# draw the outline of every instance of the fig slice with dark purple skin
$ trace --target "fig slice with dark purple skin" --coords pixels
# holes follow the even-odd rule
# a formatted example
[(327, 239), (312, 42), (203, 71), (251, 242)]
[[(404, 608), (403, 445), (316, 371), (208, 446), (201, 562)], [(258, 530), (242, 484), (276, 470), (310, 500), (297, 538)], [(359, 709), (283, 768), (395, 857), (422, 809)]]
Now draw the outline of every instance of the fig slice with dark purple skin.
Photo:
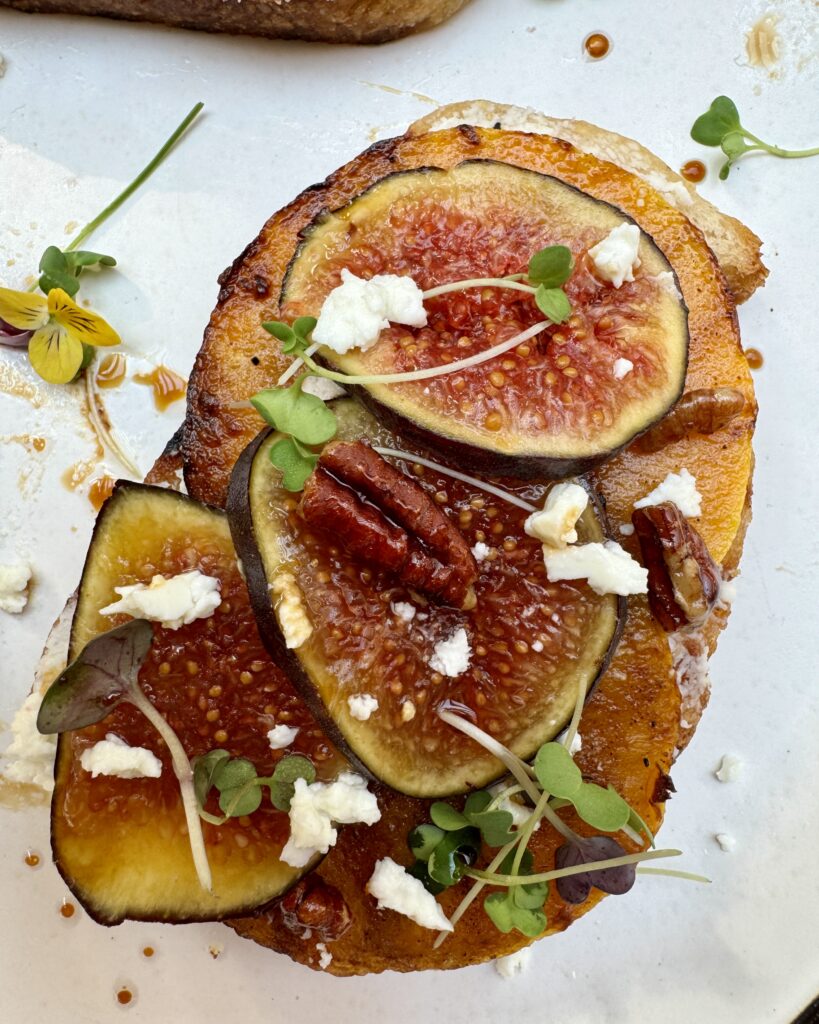
[[(196, 569), (219, 580), (221, 603), (212, 615), (174, 629), (143, 621), (150, 650), (140, 649), (139, 688), (170, 725), (191, 760), (217, 747), (251, 761), (259, 775), (269, 775), (280, 758), (289, 753), (300, 753), (312, 759), (320, 779), (333, 779), (346, 765), (261, 642), (224, 513), (168, 489), (120, 482), (98, 517), (79, 588), (68, 657), (72, 663), (93, 639), (107, 633), (111, 641), (112, 674), (121, 671), (112, 627), (136, 623), (127, 615), (103, 615), (99, 611), (117, 598), (113, 588), (149, 582), (157, 573), (167, 577)], [(278, 859), (289, 834), (289, 816), (265, 799), (260, 808), (246, 819), (231, 818), (222, 826), (201, 822), (212, 875), (212, 893), (201, 887), (194, 868), (179, 788), (168, 749), (151, 723), (131, 703), (119, 703), (100, 721), (106, 700), (115, 705), (119, 692), (114, 688), (85, 693), (86, 701), (100, 708), (83, 720), (94, 723), (59, 736), (52, 807), (52, 847), (56, 865), (66, 883), (93, 919), (109, 925), (128, 919), (180, 922), (214, 920), (251, 911), (287, 891), (314, 863), (297, 870)], [(81, 766), (82, 752), (110, 734), (153, 753), (163, 762), (160, 778), (94, 777)], [(266, 733), (277, 723), (299, 729), (289, 749), (272, 749)], [(105, 650), (99, 646), (98, 671), (104, 671)], [(67, 703), (59, 700), (56, 710), (64, 715)], [(207, 810), (219, 812), (212, 797)]]
[[(229, 490), (228, 515), (262, 637), (275, 661), (285, 669), (330, 738), (360, 767), (394, 789), (413, 796), (438, 797), (486, 785), (506, 770), (498, 759), (438, 717), (440, 708), (456, 709), (521, 757), (527, 758), (565, 726), (579, 698), (584, 699), (607, 666), (623, 625), (625, 600), (597, 594), (583, 581), (549, 583), (540, 543), (524, 532), (524, 522), (534, 507), (541, 507), (550, 485), (506, 480), (499, 485), (511, 501), (483, 490), (476, 483), (451, 478), (434, 464), (422, 466), (420, 450), (390, 434), (352, 399), (334, 404), (340, 430), (329, 451), (364, 437), (373, 450), (401, 450), (406, 457), (386, 456), (408, 485), (416, 486), (460, 534), (474, 561), (474, 601), (459, 605), (405, 582), (393, 561), (379, 559), (379, 547), (359, 544), (356, 518), (305, 521), (299, 497), (281, 487), (281, 475), (268, 456), (279, 435), (265, 431), (249, 446), (236, 465)], [(577, 526), (580, 541), (599, 541), (605, 537), (604, 517), (594, 497)], [(367, 494), (367, 507), (382, 512), (389, 501), (374, 489)], [(428, 521), (420, 514), (412, 543), (428, 541)], [(446, 560), (443, 542), (437, 554)]]
[(473, 356), (530, 329), (545, 319), (530, 293), (507, 288), (481, 286), (431, 297), (424, 302), (429, 322), (422, 328), (391, 325), (369, 350), (353, 349), (342, 355), (324, 346), (315, 357), (331, 370), (366, 379), (356, 386), (358, 396), (383, 420), (469, 471), (537, 479), (560, 478), (583, 473), (610, 457), (663, 417), (682, 393), (688, 356), (688, 319), (670, 263), (648, 235), (641, 233), (633, 280), (616, 287), (599, 274), (588, 252), (614, 229), (633, 222), (625, 213), (551, 176), (488, 160), (465, 161), (447, 170), (425, 168), (385, 176), (341, 209), (322, 214), (306, 228), (284, 279), (279, 315), (288, 322), (305, 315), (318, 316), (328, 293), (340, 283), (344, 268), (364, 279), (379, 274), (410, 275), (424, 291), (456, 281), (525, 275), (531, 256), (545, 247), (559, 245), (571, 249), (575, 266), (564, 288), (572, 307), (571, 316), (503, 354), (458, 371), (410, 382), (364, 382), (370, 376), (429, 369)]

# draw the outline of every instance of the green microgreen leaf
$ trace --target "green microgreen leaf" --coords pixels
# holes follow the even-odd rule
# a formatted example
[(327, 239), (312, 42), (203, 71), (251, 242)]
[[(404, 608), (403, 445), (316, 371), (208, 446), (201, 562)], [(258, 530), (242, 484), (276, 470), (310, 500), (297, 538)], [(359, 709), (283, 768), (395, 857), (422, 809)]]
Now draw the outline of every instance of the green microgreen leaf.
[(535, 301), (538, 307), (550, 321), (556, 324), (562, 324), (571, 314), (571, 303), (563, 290), (559, 288), (548, 288), (540, 284), (535, 291)]
[(493, 848), (504, 846), (515, 838), (515, 834), (512, 830), (513, 818), (510, 812), (497, 810), (474, 813), (468, 816), (470, 823), (479, 829), (484, 843)]
[(523, 909), (532, 910), (542, 909), (548, 896), (549, 882), (534, 882), (526, 885), (519, 885), (512, 887), (510, 891), (515, 905)]
[(285, 489), (294, 492), (299, 492), (303, 489), (307, 480), (313, 471), (318, 461), (318, 455), (305, 450), (293, 437), (285, 437), (276, 442), (271, 448), (269, 454), (270, 462), (282, 471), (282, 484)]
[(540, 747), (534, 762), (535, 774), (543, 790), (557, 797), (572, 800), (582, 784), (582, 774), (567, 750), (561, 743), (549, 742)]
[(47, 295), (53, 288), (61, 288), (73, 298), (79, 289), (80, 285), (74, 270), (69, 265), (64, 253), (55, 246), (48, 246), (44, 252), (39, 263), (41, 274), (38, 284), (41, 290)]
[(70, 268), (74, 269), (78, 273), (84, 269), (92, 269), (96, 270), (106, 267), (115, 267), (117, 262), (115, 258), (107, 255), (91, 251), (83, 250), (76, 251), (66, 250), (63, 254)]
[(450, 805), (443, 802), (437, 801), (432, 804), (430, 808), (430, 816), (434, 824), (444, 831), (455, 831), (468, 826), (469, 822), (465, 816)]
[(221, 811), (228, 817), (239, 817), (254, 813), (261, 804), (262, 792), (254, 770), (252, 778), (248, 779), (244, 784), (235, 787), (225, 788), (220, 791), (219, 804)]
[(290, 387), (263, 390), (252, 397), (250, 401), (264, 419), (282, 433), (287, 433), (305, 445), (319, 445), (329, 440), (336, 434), (337, 424), (335, 416), (322, 400), (315, 396), (302, 391), (303, 376)]
[(488, 808), (492, 801), (492, 794), (484, 790), (469, 793), (464, 806), (464, 816), (468, 819), (475, 815), (480, 814)]
[(143, 619), (133, 619), (124, 624), (102, 634), (89, 642), (74, 661), (60, 675), (46, 692), (38, 713), (37, 728), (43, 735), (76, 730), (103, 720), (136, 689), (139, 669), (146, 658), (153, 640), (152, 624)]
[(558, 289), (570, 278), (573, 268), (573, 259), (571, 251), (568, 247), (561, 245), (554, 245), (545, 248), (535, 253), (529, 261), (528, 276), (531, 283), (538, 285), (542, 285), (547, 289)]
[(194, 790), (199, 806), (204, 807), (209, 793), (215, 784), (216, 778), (226, 762), (230, 760), (230, 755), (228, 751), (221, 749), (214, 749), (193, 761), (194, 781)]
[(515, 926), (513, 916), (515, 908), (508, 892), (494, 892), (486, 897), (483, 904), (485, 912), (495, 925), (498, 930), (505, 934), (511, 932)]
[(281, 759), (276, 766), (272, 777), (267, 781), (270, 791), (271, 801), (278, 810), (288, 811), (295, 789), (295, 783), (297, 779), (304, 778), (308, 785), (314, 782), (316, 777), (315, 767), (309, 759), (301, 755), (290, 755)]
[(240, 788), (257, 777), (256, 769), (252, 762), (244, 758), (235, 758), (222, 765), (214, 780), (214, 784), (220, 793), (233, 789)]
[(411, 851), (419, 861), (426, 862), (434, 850), (444, 837), (445, 831), (432, 824), (422, 824), (411, 830), (408, 836), (408, 844)]
[(691, 130), (691, 138), (703, 145), (715, 147), (720, 146), (725, 135), (731, 132), (737, 131), (741, 128), (739, 114), (736, 106), (731, 99), (723, 95), (716, 98), (711, 104), (708, 111), (696, 119)]
[(309, 336), (318, 321), (313, 317), (305, 316), (297, 318), (291, 326), (279, 321), (271, 321), (263, 322), (262, 327), (282, 343), (282, 351), (287, 354), (298, 354), (308, 347), (310, 340)]
[(442, 885), (449, 886), (456, 884), (460, 879), (464, 868), (478, 855), (480, 848), (480, 835), (477, 829), (469, 827), (453, 831), (446, 832), (431, 854), (427, 862), (427, 868), (431, 878)]
[(628, 823), (631, 813), (629, 806), (612, 788), (606, 789), (593, 783), (582, 783), (581, 787), (571, 798), (577, 812), (586, 823), (605, 832), (616, 832)]
[(432, 895), (436, 896), (445, 890), (447, 887), (437, 882), (429, 876), (427, 865), (423, 860), (416, 860), (411, 866), (406, 869), (407, 873), (421, 881), (424, 886)]

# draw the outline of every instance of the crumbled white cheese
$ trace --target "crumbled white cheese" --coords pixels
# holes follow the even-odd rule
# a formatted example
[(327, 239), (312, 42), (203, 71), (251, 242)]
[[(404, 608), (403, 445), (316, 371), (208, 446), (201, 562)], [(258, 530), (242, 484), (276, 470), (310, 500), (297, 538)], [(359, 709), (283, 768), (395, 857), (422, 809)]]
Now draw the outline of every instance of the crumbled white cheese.
[(296, 780), (289, 811), (290, 836), (281, 854), (281, 860), (294, 867), (304, 867), (317, 853), (326, 853), (337, 841), (337, 831), (333, 823), (343, 824), (360, 823), (371, 825), (380, 820), (381, 815), (375, 795), (369, 792), (365, 778), (352, 773), (342, 773), (333, 783), (316, 782), (309, 785), (303, 777)]
[(682, 300), (682, 296), (679, 290), (675, 276), (672, 271), (665, 271), (648, 279), (660, 286), (661, 289), (671, 295), (678, 300)]
[(544, 648), (543, 643), (539, 640), (535, 640), (531, 645), (532, 650), (538, 653), (542, 652)]
[(52, 792), (54, 785), (53, 771), (57, 740), (57, 735), (43, 735), (38, 732), (36, 722), (42, 700), (42, 694), (36, 690), (30, 693), (16, 713), (11, 724), (12, 740), (2, 756), (8, 761), (4, 773), (5, 777), (11, 781), (34, 785), (48, 792)]
[(344, 388), (334, 381), (324, 377), (310, 375), (304, 379), (301, 386), (301, 390), (306, 393), (310, 394), (326, 402), (347, 394)]
[(723, 783), (728, 783), (736, 781), (739, 777), (742, 770), (743, 764), (740, 758), (735, 755), (727, 754), (722, 757), (720, 764), (714, 773), (716, 778)]
[(13, 564), (0, 565), (0, 610), (12, 614), (18, 614), (23, 611), (28, 601), (28, 586), (32, 575), (30, 567), (22, 562)]
[(125, 779), (148, 778), (160, 778), (162, 771), (162, 762), (152, 751), (143, 747), (132, 747), (119, 737), (112, 733), (108, 733), (105, 739), (84, 750), (80, 759), (82, 768), (95, 778), (100, 775), (113, 776)]
[(529, 516), (524, 525), (525, 533), (554, 548), (560, 548), (577, 541), (576, 524), (588, 505), (589, 497), (587, 491), (580, 485), (571, 482), (558, 484), (551, 489), (547, 497), (543, 508)]
[[(532, 809), (527, 807), (512, 796), (504, 796), (498, 800), (501, 793), (508, 787), (506, 782), (499, 782), (489, 787), (489, 792), (493, 799), (495, 809), (509, 813), (512, 818), (512, 824), (513, 828), (519, 828), (528, 821), (532, 813)], [(535, 826), (534, 832), (540, 828), (540, 821)]]
[(531, 947), (525, 947), (505, 957), (494, 960), (494, 966), (497, 973), (506, 980), (511, 979), (521, 974), (526, 970), (531, 954)]
[(375, 276), (367, 281), (359, 278), (345, 268), (341, 271), (342, 284), (331, 291), (325, 299), (315, 328), (312, 334), (313, 341), (330, 348), (337, 353), (343, 354), (354, 348), (366, 351), (378, 341), (381, 332), (392, 322), (418, 327), (426, 326), (427, 315), (423, 305), (423, 294), (411, 277), (388, 274)]
[(616, 380), (621, 380), (633, 370), (634, 366), (633, 362), (626, 358), (620, 358), (616, 359), (613, 365), (613, 375)]
[(480, 563), (486, 559), (490, 553), (491, 547), (484, 542), (479, 541), (472, 547), (471, 552), (476, 561)]
[(369, 719), (374, 712), (378, 710), (379, 704), (378, 700), (369, 693), (355, 695), (348, 697), (347, 701), (350, 713), (352, 717), (360, 721), (365, 721)]
[(453, 926), (434, 897), (424, 886), (420, 880), (407, 873), (405, 869), (390, 858), (386, 857), (376, 862), (373, 873), (366, 886), (367, 890), (378, 902), (378, 908), (392, 910), (409, 918), (421, 927), (449, 932), (453, 931)]
[(570, 546), (560, 550), (544, 547), (544, 559), (550, 583), (563, 580), (586, 579), (593, 590), (600, 595), (615, 594), (623, 596), (648, 593), (648, 572), (614, 541)]
[(648, 184), (662, 195), (670, 205), (682, 210), (689, 208), (693, 204), (693, 199), (683, 182), (675, 179), (671, 180), (655, 172), (641, 175)]
[(332, 962), (333, 958), (332, 954), (328, 951), (325, 943), (321, 942), (316, 944), (316, 950), (319, 954), (319, 966), (321, 970), (326, 970)]
[(576, 732), (570, 745), (569, 752), (572, 756), (582, 750), (582, 737), (580, 733)]
[(408, 698), (401, 703), (401, 719), (405, 724), (413, 720), (416, 714), (416, 707), (413, 701)]
[(590, 249), (589, 253), (598, 275), (618, 288), (625, 282), (634, 281), (633, 271), (641, 265), (638, 255), (640, 240), (640, 230), (637, 225), (625, 223), (616, 227), (602, 240)]
[(723, 852), (732, 852), (736, 846), (736, 839), (731, 835), (724, 833), (719, 833), (714, 836), (716, 840)]
[(159, 622), (164, 628), (175, 630), (198, 619), (209, 617), (221, 603), (218, 579), (205, 575), (197, 569), (168, 578), (161, 575), (155, 575), (148, 586), (142, 583), (114, 588), (121, 599), (101, 609), (101, 614), (107, 615), (124, 614)]
[(635, 502), (634, 509), (658, 505), (666, 501), (673, 502), (686, 517), (697, 517), (701, 515), (701, 503), (702, 497), (696, 487), (696, 479), (687, 469), (682, 468), (679, 474), (669, 473), (662, 482), (643, 498)]
[(631, 536), (634, 534), (635, 530), (634, 526), (630, 523), (624, 523), (619, 526), (619, 533), (623, 536)]
[(401, 621), (408, 623), (412, 621), (416, 614), (417, 609), (411, 603), (398, 601), (391, 604), (391, 610)]
[(730, 606), (736, 598), (736, 583), (732, 580), (722, 579), (720, 583), (716, 605), (723, 608)]
[(277, 617), (288, 649), (296, 649), (306, 642), (312, 634), (313, 626), (307, 614), (304, 604), (302, 593), (295, 578), (292, 573), (284, 571), (277, 574), (269, 585), (270, 590), (278, 599), (275, 606)]
[(472, 652), (466, 630), (462, 627), (454, 632), (450, 637), (435, 644), (429, 663), (431, 668), (445, 676), (456, 677), (465, 672), (469, 666)]
[(696, 720), (702, 708), (705, 695), (711, 687), (708, 670), (708, 649), (699, 630), (668, 634), (668, 639), (676, 680), (681, 696), (681, 724), (683, 728), (689, 728), (688, 720), (689, 716)]
[(284, 749), (290, 746), (295, 740), (299, 731), (299, 727), (293, 727), (282, 724), (278, 724), (267, 732), (267, 736), (271, 749), (275, 750)]

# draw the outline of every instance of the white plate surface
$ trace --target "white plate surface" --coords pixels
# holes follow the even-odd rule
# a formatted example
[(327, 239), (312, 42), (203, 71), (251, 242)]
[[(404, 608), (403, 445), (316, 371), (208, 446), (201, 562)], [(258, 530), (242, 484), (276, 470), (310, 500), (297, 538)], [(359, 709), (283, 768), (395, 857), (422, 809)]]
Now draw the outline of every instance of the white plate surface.
[[(673, 772), (678, 792), (670, 804), (662, 840), (686, 851), (685, 865), (714, 879), (709, 888), (645, 877), (627, 898), (611, 899), (566, 934), (536, 945), (526, 975), (504, 983), (489, 965), (446, 974), (338, 980), (313, 973), (237, 938), (221, 925), (169, 927), (130, 924), (106, 931), (81, 915), (68, 923), (57, 912), (66, 889), (50, 864), (35, 872), (22, 863), (27, 848), (48, 854), (46, 809), (0, 810), (0, 985), (3, 1021), (97, 1024), (124, 1011), (135, 1022), (327, 1020), (328, 1011), (339, 1024), (398, 1020), (616, 1022), (788, 1022), (819, 990), (819, 892), (815, 859), (819, 843), (816, 577), (819, 570), (816, 452), (819, 369), (816, 298), (819, 162), (749, 159), (723, 184), (716, 180), (717, 157), (687, 139), (692, 120), (721, 91), (734, 97), (747, 124), (768, 139), (793, 146), (817, 145), (817, 8), (811, 0), (642, 0), (475, 0), (463, 14), (431, 33), (374, 49), (223, 38), (94, 20), (36, 17), (0, 12), (0, 51), (7, 65), (0, 86), (0, 284), (21, 286), (45, 245), (68, 240), (71, 222), (83, 223), (119, 188), (195, 101), (207, 103), (203, 121), (144, 190), (94, 238), (93, 247), (116, 254), (122, 270), (84, 291), (122, 332), (129, 352), (188, 370), (216, 295), (215, 279), (275, 209), (379, 137), (395, 133), (437, 103), (484, 96), (592, 121), (639, 139), (674, 165), (703, 156), (711, 171), (701, 190), (764, 237), (770, 282), (739, 312), (745, 343), (763, 350), (754, 509), (732, 621), (712, 663), (713, 699), (693, 743)], [(65, 469), (94, 451), (76, 400), (41, 389), (18, 357), (0, 354), (0, 562), (26, 555), (38, 579), (29, 609), (21, 617), (0, 616), (0, 717), (7, 722), (27, 691), (45, 632), (77, 580), (93, 519), (87, 499), (59, 482)], [(116, 394), (114, 422), (145, 471), (178, 422), (181, 407), (155, 414), (146, 389), (131, 385)], [(783, 51), (773, 72), (748, 66), (743, 35), (767, 10), (778, 16)], [(580, 55), (583, 37), (597, 28), (609, 32), (615, 47), (605, 60), (592, 64)], [(723, 786), (712, 775), (723, 753), (739, 754), (746, 766), (739, 781)], [(48, 439), (41, 455), (8, 438), (27, 433)], [(135, 1003), (121, 1012), (113, 995), (121, 982), (135, 989)], [(4, 394), (12, 380), (34, 383), (29, 399)], [(736, 837), (736, 851), (724, 854), (714, 840), (717, 831)], [(146, 943), (158, 950), (150, 961), (140, 955)]]

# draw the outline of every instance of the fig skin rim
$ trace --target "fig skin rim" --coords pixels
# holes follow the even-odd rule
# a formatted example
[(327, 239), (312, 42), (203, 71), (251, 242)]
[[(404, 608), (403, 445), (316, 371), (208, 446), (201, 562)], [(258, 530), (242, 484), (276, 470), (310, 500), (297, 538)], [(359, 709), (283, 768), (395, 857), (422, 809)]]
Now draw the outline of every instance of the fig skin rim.
[[(71, 733), (59, 733), (57, 739), (53, 773), (55, 782), (49, 813), (49, 842), (53, 862), (65, 885), (91, 920), (104, 927), (113, 927), (128, 921), (163, 924), (184, 924), (222, 922), (243, 915), (256, 915), (285, 894), (307, 874), (319, 866), (325, 855), (319, 857), (308, 865), (282, 889), (258, 902), (252, 902), (204, 914), (176, 914), (172, 916), (146, 913), (103, 913), (93, 899), (64, 865), (57, 847), (55, 824), (64, 818), (58, 806), (63, 792), (59, 771), (65, 740)], [(225, 511), (169, 488), (125, 480), (118, 480), (111, 494), (103, 504), (95, 522), (76, 593), (77, 599), (69, 635), (68, 664), (72, 660), (75, 630), (82, 598), (84, 580), (91, 567), (92, 550), (108, 516), (115, 507), (114, 499), (119, 495), (131, 493), (144, 496), (156, 495), (171, 496), (175, 499), (194, 504), (222, 518), (226, 517)]]
[[(430, 796), (402, 790), (378, 777), (355, 751), (328, 710), (295, 651), (288, 649), (269, 595), (268, 580), (254, 530), (249, 495), (253, 467), (257, 454), (276, 429), (269, 427), (262, 430), (241, 454), (232, 472), (226, 508), (234, 544), (242, 563), (251, 604), (263, 643), (274, 662), (282, 669), (327, 736), (364, 777), (391, 791), (422, 800), (447, 799), (469, 793), (489, 785), (508, 774), (504, 766), (500, 765), (497, 775), (489, 779), (480, 787), (457, 788)], [(619, 644), (625, 627), (628, 606), (626, 597), (617, 596), (615, 625), (607, 648), (600, 661), (597, 672), (588, 687), (584, 704), (588, 702), (608, 668)], [(591, 486), (587, 480), (581, 478), (581, 483), (588, 492), (598, 518), (605, 539), (612, 539), (602, 497)]]
[[(381, 422), (442, 455), (445, 461), (454, 460), (470, 472), (487, 475), (508, 475), (524, 480), (537, 479), (558, 480), (586, 474), (617, 455), (637, 438), (664, 419), (684, 393), (690, 351), (689, 308), (683, 296), (676, 270), (652, 235), (639, 226), (632, 216), (613, 204), (595, 197), (560, 178), (511, 163), (487, 158), (464, 159), (449, 169), (428, 165), (396, 171), (381, 177), (340, 207), (323, 210), (299, 231), (297, 245), (284, 273), (278, 299), (278, 310), (284, 305), (293, 270), (314, 232), (329, 218), (341, 213), (387, 181), (411, 175), (445, 174), (464, 165), (481, 165), (513, 168), (522, 174), (551, 179), (564, 188), (610, 209), (626, 223), (635, 225), (662, 259), (672, 275), (684, 316), (685, 345), (678, 389), (664, 410), (614, 447), (584, 457), (529, 454), (514, 455), (494, 449), (489, 438), (473, 442), (448, 436), (443, 430), (421, 425), (406, 411), (374, 397), (366, 385), (348, 386), (348, 390)], [(317, 352), (316, 361), (329, 369), (342, 370), (331, 358), (323, 358)]]

